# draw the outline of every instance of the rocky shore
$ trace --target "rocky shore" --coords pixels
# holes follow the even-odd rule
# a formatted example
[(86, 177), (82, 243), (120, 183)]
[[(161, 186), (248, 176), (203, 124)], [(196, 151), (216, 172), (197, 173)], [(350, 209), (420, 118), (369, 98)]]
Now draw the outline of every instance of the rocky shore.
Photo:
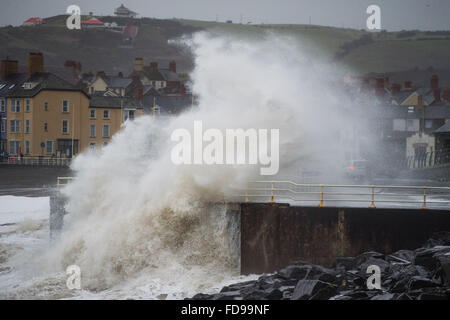
[[(450, 232), (435, 233), (429, 241), (422, 247), (415, 250), (400, 250), (394, 253), (385, 255), (377, 252), (366, 252), (356, 257), (345, 257), (337, 258), (332, 268), (328, 268), (299, 261), (273, 274), (260, 276), (258, 280), (238, 283), (224, 287), (218, 294), (198, 294), (190, 299), (195, 300), (358, 300), (450, 300)], [(369, 289), (367, 283), (372, 274), (367, 270), (370, 265), (378, 266), (380, 271), (380, 289)]]

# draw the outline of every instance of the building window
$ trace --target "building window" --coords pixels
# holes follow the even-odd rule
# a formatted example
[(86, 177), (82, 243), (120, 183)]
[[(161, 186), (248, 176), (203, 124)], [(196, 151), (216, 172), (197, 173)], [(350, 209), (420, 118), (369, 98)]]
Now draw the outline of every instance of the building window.
[(44, 110), (47, 111), (49, 110), (48, 102), (45, 102), (44, 105)]
[(433, 120), (425, 120), (425, 128), (427, 129), (431, 129), (433, 126)]
[(11, 111), (12, 113), (16, 113), (20, 112), (20, 100), (12, 100), (11, 103)]
[(7, 120), (5, 119), (1, 119), (0, 128), (1, 126), (1, 132), (4, 132), (2, 133), (6, 132), (6, 130)]
[(135, 119), (135, 110), (125, 110), (124, 113), (124, 121), (127, 121), (128, 119), (133, 120)]
[(420, 127), (420, 123), (419, 119), (407, 119), (406, 126), (406, 130), (410, 132), (420, 131), (419, 130)]
[(46, 123), (44, 123), (44, 131), (47, 132), (48, 132), (48, 124)]
[(91, 119), (95, 119), (96, 117), (96, 111), (97, 110), (94, 109), (90, 110), (90, 117)]
[(67, 120), (62, 120), (62, 133), (65, 134), (69, 134), (69, 121)]
[(68, 113), (69, 111), (69, 104), (68, 100), (63, 100), (62, 103), (62, 112), (64, 113)]
[(20, 147), (20, 141), (16, 141), (12, 140), (11, 142), (10, 140), (10, 149), (9, 151), (10, 155), (18, 155)]
[(96, 126), (94, 125), (90, 125), (90, 136), (91, 138), (95, 138), (96, 134)]
[(46, 140), (46, 154), (53, 154), (53, 141), (48, 140), (47, 142)]
[(6, 100), (4, 99), (0, 99), (0, 112), (6, 112)]
[(25, 105), (25, 112), (30, 112), (31, 110), (31, 101), (28, 99), (27, 98)]
[(109, 119), (110, 113), (109, 115), (109, 110), (104, 110), (103, 113), (103, 119)]
[(30, 123), (31, 123), (30, 119), (26, 119), (25, 122), (25, 133), (29, 133), (31, 132)]
[(31, 141), (27, 140), (25, 142), (25, 154), (28, 154), (26, 155), (30, 154), (30, 142)]
[(19, 133), (20, 131), (20, 122), (22, 121), (18, 120), (10, 120), (10, 132), (13, 133)]
[(103, 137), (106, 138), (110, 136), (110, 129), (109, 125), (103, 125)]

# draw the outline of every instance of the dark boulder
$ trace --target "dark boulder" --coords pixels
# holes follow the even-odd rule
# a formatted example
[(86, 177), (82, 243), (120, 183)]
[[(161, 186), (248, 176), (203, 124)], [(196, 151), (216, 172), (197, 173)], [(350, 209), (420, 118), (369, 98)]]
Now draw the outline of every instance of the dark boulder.
[(424, 277), (418, 276), (414, 276), (409, 280), (408, 285), (408, 289), (410, 290), (414, 290), (433, 287), (439, 286), (439, 284), (432, 280)]
[(383, 293), (385, 294), (381, 294), (373, 296), (370, 300), (394, 300), (394, 294), (390, 293)]
[(421, 248), (416, 250), (416, 255), (414, 260), (414, 264), (422, 266), (429, 270), (435, 270), (438, 266), (439, 262), (437, 257), (450, 253), (450, 246), (437, 246), (430, 248)]
[(337, 294), (336, 286), (324, 282), (319, 280), (299, 280), (292, 294), (291, 300), (307, 300), (311, 298), (318, 299), (328, 299)]

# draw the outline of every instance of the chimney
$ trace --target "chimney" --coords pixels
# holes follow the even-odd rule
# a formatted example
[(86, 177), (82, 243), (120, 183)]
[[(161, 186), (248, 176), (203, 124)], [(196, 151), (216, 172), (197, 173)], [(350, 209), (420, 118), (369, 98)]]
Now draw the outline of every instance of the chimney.
[(439, 88), (434, 89), (433, 91), (435, 102), (441, 102), (441, 89)]
[(432, 89), (438, 89), (439, 87), (439, 79), (437, 75), (433, 75), (430, 80), (430, 85)]
[(447, 102), (450, 102), (450, 88), (445, 88), (443, 92), (443, 100)]
[(134, 67), (134, 71), (141, 72), (139, 71), (143, 71), (143, 65), (144, 67), (143, 58), (135, 58)]
[(30, 52), (28, 56), (28, 77), (30, 77), (35, 74), (38, 73), (43, 73), (44, 71), (44, 61), (42, 53), (34, 53)]
[(9, 75), (16, 73), (18, 73), (18, 61), (16, 60), (9, 60), (7, 57), (6, 59), (1, 61), (1, 79), (5, 80)]
[(134, 91), (134, 95), (137, 100), (142, 101), (143, 99), (143, 86), (140, 86), (136, 87)]
[(375, 94), (384, 94), (385, 92), (384, 87), (385, 89), (385, 79), (383, 78), (376, 78)]
[(175, 73), (176, 73), (176, 63), (174, 60), (170, 62), (169, 65), (169, 70)]
[(401, 88), (401, 85), (396, 83), (393, 83), (391, 87), (391, 94), (393, 95), (399, 92), (400, 92)]
[(418, 97), (418, 107), (421, 108), (424, 106), (424, 98), (423, 94), (419, 94)]
[(152, 62), (151, 61), (150, 66), (151, 71), (156, 71), (158, 68), (158, 63), (156, 62)]
[(404, 89), (405, 89), (407, 90), (412, 89), (412, 82), (410, 81), (404, 81)]
[(121, 72), (119, 72), (118, 75), (119, 78), (123, 78), (123, 73)]

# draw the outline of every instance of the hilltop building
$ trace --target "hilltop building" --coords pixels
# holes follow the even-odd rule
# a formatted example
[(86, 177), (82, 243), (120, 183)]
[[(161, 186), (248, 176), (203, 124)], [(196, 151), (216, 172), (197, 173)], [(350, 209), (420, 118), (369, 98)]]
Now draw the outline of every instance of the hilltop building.
[(40, 25), (46, 22), (42, 19), (38, 17), (33, 17), (28, 19), (21, 25), (26, 26), (33, 26)]
[(114, 13), (115, 15), (119, 17), (134, 18), (138, 15), (137, 13), (127, 8), (122, 4), (121, 5), (121, 6), (117, 8), (116, 9)]
[(98, 19), (94, 17), (91, 17), (90, 19), (82, 21), (81, 22), (84, 27), (91, 28), (101, 28), (105, 27), (104, 22), (103, 22)]

